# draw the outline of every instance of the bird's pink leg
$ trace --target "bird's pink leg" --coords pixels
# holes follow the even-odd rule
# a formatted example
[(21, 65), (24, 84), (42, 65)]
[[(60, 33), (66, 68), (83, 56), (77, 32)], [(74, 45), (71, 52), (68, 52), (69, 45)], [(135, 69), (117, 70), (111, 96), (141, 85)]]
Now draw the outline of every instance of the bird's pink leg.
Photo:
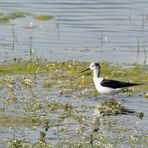
[(116, 101), (114, 94), (111, 99), (112, 101)]

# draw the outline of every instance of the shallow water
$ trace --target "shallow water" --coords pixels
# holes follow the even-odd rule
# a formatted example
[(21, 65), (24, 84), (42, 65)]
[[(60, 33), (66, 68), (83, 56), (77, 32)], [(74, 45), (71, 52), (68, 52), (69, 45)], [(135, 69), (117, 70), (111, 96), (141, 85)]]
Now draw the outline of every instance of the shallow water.
[[(60, 79), (57, 80), (59, 84), (52, 86), (49, 88), (44, 87), (44, 81), (50, 79), (50, 78), (47, 74), (43, 75), (14, 75), (1, 77), (1, 80), (6, 80), (1, 83), (1, 87), (0, 92), (1, 96), (0, 103), (0, 126), (1, 124), (0, 133), (0, 146), (9, 145), (8, 143), (12, 142), (15, 139), (27, 140), (31, 142), (31, 143), (35, 143), (39, 140), (41, 131), (45, 131), (45, 122), (47, 121), (51, 123), (50, 127), (46, 133), (46, 140), (53, 146), (57, 144), (62, 141), (69, 140), (69, 144), (71, 142), (71, 138), (74, 142), (80, 141), (79, 131), (80, 132), (88, 133), (93, 130), (93, 126), (97, 119), (94, 115), (94, 110), (96, 105), (102, 101), (110, 98), (107, 96), (99, 96), (85, 95), (86, 92), (95, 90), (95, 87), (87, 88), (70, 93), (64, 93), (64, 89), (66, 90), (62, 84)], [(148, 118), (148, 101), (144, 98), (143, 93), (139, 94), (126, 93), (124, 94), (120, 93), (116, 98), (119, 102), (127, 108), (133, 110), (137, 112), (143, 112), (144, 116), (142, 120), (138, 118), (135, 114), (127, 115), (121, 115), (115, 116), (105, 117), (103, 125), (98, 125), (100, 129), (96, 134), (98, 135), (100, 134), (108, 138), (122, 139), (118, 144), (122, 144), (126, 147), (130, 146), (127, 144), (125, 139), (130, 136), (146, 136), (148, 133), (148, 128), (147, 124)], [(73, 109), (69, 111), (74, 114), (72, 114), (66, 119), (65, 116), (67, 112), (63, 110), (60, 106), (54, 111), (54, 106), (49, 105), (54, 101), (58, 106), (61, 102), (64, 105), (68, 104), (73, 106)], [(32, 80), (33, 84), (33, 87), (29, 87), (28, 83), (24, 83), (24, 79)], [(79, 123), (77, 118), (83, 119), (81, 118), (85, 117), (84, 121)], [(61, 90), (63, 90), (63, 94), (59, 95)], [(121, 130), (121, 132), (117, 132), (117, 130)], [(53, 108), (53, 111), (50, 109)], [(75, 115), (74, 119), (73, 115)]]
[[(50, 61), (63, 61), (71, 59), (75, 59), (79, 61), (90, 61), (94, 60), (111, 62), (115, 64), (120, 63), (143, 63), (147, 55), (144, 50), (147, 50), (148, 26), (148, 2), (145, 0), (138, 1), (134, 0), (129, 1), (125, 0), (114, 2), (109, 0), (103, 1), (78, 0), (74, 1), (70, 0), (40, 0), (36, 1), (30, 0), (12, 0), (1, 0), (0, 5), (0, 10), (6, 13), (10, 13), (17, 10), (31, 13), (33, 16), (27, 16), (23, 18), (12, 20), (7, 24), (0, 24), (0, 61), (8, 60), (16, 58), (30, 59), (29, 46), (31, 46), (33, 53), (33, 57), (44, 58), (48, 59)], [(108, 98), (101, 96), (94, 97), (93, 95), (83, 97), (79, 94), (85, 94), (90, 89), (86, 89), (81, 92), (66, 93), (60, 96), (60, 83), (53, 87), (44, 89), (43, 84), (45, 79), (50, 80), (50, 76), (44, 75), (12, 75), (15, 82), (14, 84), (0, 83), (0, 118), (1, 116), (0, 125), (1, 125), (0, 132), (0, 147), (7, 143), (7, 144), (15, 139), (26, 139), (33, 143), (39, 140), (40, 132), (45, 130), (45, 121), (47, 120), (51, 121), (51, 126), (48, 131), (45, 139), (52, 144), (56, 144), (60, 141), (68, 140), (79, 141), (78, 131), (84, 126), (84, 133), (90, 131), (91, 127), (82, 124), (84, 123), (79, 124), (77, 120), (70, 118), (66, 120), (58, 121), (63, 112), (63, 108), (52, 112), (48, 106), (53, 100), (63, 104), (71, 104), (76, 111), (77, 115), (85, 116), (88, 123), (93, 124), (94, 120), (93, 114), (94, 108), (100, 100), (101, 101)], [(148, 118), (148, 102), (144, 97), (143, 91), (141, 94), (135, 94), (131, 95), (123, 94), (119, 95), (117, 99), (125, 106), (138, 112), (143, 112), (145, 117), (141, 120), (135, 115), (121, 115), (107, 119), (107, 127), (102, 126), (97, 135), (101, 134), (106, 137), (123, 138), (122, 143), (126, 146), (130, 146), (124, 141), (130, 135), (143, 136), (148, 135), (148, 128), (147, 124)], [(33, 80), (35, 88), (31, 89), (22, 84), (23, 77), (27, 77)], [(32, 17), (35, 15), (52, 15), (54, 18), (48, 21), (42, 21), (36, 20)], [(33, 22), (33, 29), (28, 29), (30, 22)], [(116, 132), (116, 129), (124, 129), (126, 130), (120, 133)], [(10, 24), (14, 24), (14, 39), (13, 36), (13, 30)], [(31, 38), (32, 45), (29, 45), (29, 38)], [(11, 85), (14, 85), (14, 90), (11, 90)], [(92, 91), (96, 90), (93, 86)], [(34, 121), (35, 116), (38, 119)], [(110, 124), (108, 120), (112, 121), (110, 126)], [(31, 117), (31, 121), (27, 119)], [(3, 76), (1, 79), (5, 79)]]
[[(12, 52), (12, 27), (5, 25), (0, 25), (1, 30), (0, 39), (0, 48), (1, 52), (0, 56), (2, 60), (6, 59), (19, 58), (28, 58), (29, 54), (29, 43), (30, 31), (33, 38), (32, 48), (35, 54), (37, 53), (39, 58), (46, 58), (49, 60), (60, 60), (60, 61), (72, 59), (83, 60), (90, 60), (107, 61), (115, 63), (135, 63), (133, 62), (143, 63), (146, 56), (144, 52), (145, 48), (147, 51), (148, 23), (148, 2), (145, 0), (138, 1), (136, 0), (131, 0), (129, 1), (125, 0), (114, 2), (109, 0), (103, 1), (75, 0), (77, 1), (67, 0), (51, 0), (35, 1), (29, 0), (25, 1), (13, 0), (15, 1), (7, 0), (2, 0), (0, 3), (0, 10), (9, 13), (15, 11), (22, 11), (31, 13), (33, 15), (50, 15), (54, 17), (52, 20), (46, 21), (37, 21), (31, 17), (27, 17), (13, 20), (9, 23), (14, 23), (15, 33), (14, 41), (15, 40), (14, 50)], [(37, 26), (37, 28), (30, 30), (23, 27), (29, 26), (29, 22), (33, 22), (34, 26)], [(139, 48), (139, 54), (137, 53)]]

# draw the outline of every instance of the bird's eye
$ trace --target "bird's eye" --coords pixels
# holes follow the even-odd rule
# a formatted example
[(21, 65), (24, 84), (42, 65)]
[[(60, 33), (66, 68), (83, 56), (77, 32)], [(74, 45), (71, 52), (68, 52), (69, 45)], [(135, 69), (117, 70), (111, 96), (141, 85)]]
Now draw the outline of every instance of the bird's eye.
[(99, 66), (99, 64), (97, 63), (95, 63), (95, 66)]

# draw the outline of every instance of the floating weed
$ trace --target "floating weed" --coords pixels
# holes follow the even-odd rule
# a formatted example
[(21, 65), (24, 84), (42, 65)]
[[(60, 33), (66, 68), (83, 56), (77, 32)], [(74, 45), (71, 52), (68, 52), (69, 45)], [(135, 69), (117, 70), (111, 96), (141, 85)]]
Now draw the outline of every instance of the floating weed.
[(35, 19), (42, 21), (47, 21), (53, 18), (53, 16), (46, 15), (42, 15), (34, 16), (31, 14), (26, 12), (20, 11), (15, 11), (11, 13), (6, 13), (0, 12), (0, 23), (7, 23), (11, 20), (21, 18), (28, 16), (31, 16)]
[(16, 104), (17, 102), (17, 97), (14, 95), (10, 95), (7, 101), (7, 102), (9, 105), (12, 104)]
[(142, 112), (138, 112), (136, 115), (138, 118), (142, 120), (144, 116), (144, 113)]
[(148, 99), (148, 94), (147, 92), (144, 96), (144, 97)]
[(59, 109), (61, 109), (62, 105), (62, 104), (54, 100), (49, 104), (48, 105), (48, 106), (52, 112), (54, 112), (58, 110)]
[(114, 129), (116, 133), (119, 133), (117, 134), (122, 133), (123, 133), (127, 131), (127, 129), (125, 128), (118, 128), (120, 127)]
[(22, 147), (21, 140), (17, 139), (15, 139), (12, 143), (10, 147), (13, 148), (17, 148)]
[(67, 120), (69, 118), (73, 119), (78, 122), (81, 123), (83, 120), (84, 122), (85, 117), (80, 114), (80, 113), (76, 111), (74, 107), (70, 104), (66, 103), (66, 104), (61, 103), (57, 101), (53, 100), (50, 104), (47, 105), (52, 113), (59, 112), (60, 116), (59, 114), (59, 120), (62, 121)]
[(0, 19), (0, 23), (8, 23), (10, 18), (8, 17), (10, 16), (5, 15), (7, 16), (1, 16)]
[(132, 147), (136, 147), (134, 146), (141, 145), (142, 147), (142, 144), (144, 148), (146, 146), (147, 148), (148, 142), (148, 136), (146, 135), (147, 136), (143, 136), (129, 135), (131, 136), (127, 137), (127, 143)]
[(8, 89), (13, 90), (15, 85), (15, 81), (14, 81), (13, 77), (8, 77), (4, 79), (4, 83), (6, 83), (7, 88), (10, 88)]
[(33, 105), (33, 110), (38, 111), (36, 110), (41, 110), (42, 108), (41, 104), (38, 102)]
[(33, 116), (28, 116), (28, 117), (17, 115), (19, 116), (10, 116), (4, 115), (6, 116), (0, 116), (0, 123), (2, 126), (6, 126), (7, 127), (13, 125), (13, 126), (18, 125), (33, 126), (42, 125), (40, 124), (44, 125), (48, 122), (50, 121), (46, 119), (40, 119), (39, 117)]
[(41, 21), (47, 21), (53, 18), (52, 16), (42, 15), (38, 15), (40, 16), (36, 16), (33, 18)]
[(69, 118), (74, 119), (72, 120), (79, 122), (77, 123), (81, 123), (85, 120), (85, 116), (82, 115), (77, 112), (71, 105), (67, 104), (66, 104), (62, 107), (64, 107), (64, 111), (62, 112), (61, 113), (59, 118), (63, 121), (67, 120)]
[(48, 121), (46, 121), (45, 124), (45, 132), (47, 132), (51, 125), (52, 124)]
[(51, 87), (53, 83), (51, 81), (47, 80), (46, 79), (43, 83), (43, 86), (46, 88), (50, 88)]
[(28, 13), (19, 11), (17, 11), (7, 14), (1, 13), (0, 18), (0, 23), (8, 23), (10, 20), (20, 18), (25, 17), (31, 14)]
[(40, 141), (45, 141), (45, 139), (46, 133), (41, 131), (40, 134)]
[(23, 140), (15, 139), (13, 140), (8, 142), (8, 147), (13, 148), (18, 148), (22, 147), (25, 148), (25, 147), (29, 148), (34, 146), (34, 144), (30, 144), (32, 143), (27, 140)]
[(81, 148), (89, 147), (88, 148), (96, 147), (109, 148), (121, 147), (120, 146), (124, 147), (124, 145), (126, 142), (126, 146), (133, 147), (147, 147), (148, 142), (148, 137), (146, 136), (135, 136), (131, 135), (127, 137), (126, 136), (126, 140), (125, 143), (122, 143), (123, 142), (122, 139), (113, 137), (108, 138), (104, 136), (100, 133), (94, 134), (96, 133), (91, 132), (87, 134), (84, 134), (79, 137), (78, 136), (79, 140), (76, 142), (72, 139), (74, 138), (69, 139), (65, 139), (61, 141), (58, 142), (58, 144), (52, 145), (46, 141), (45, 140), (46, 133), (44, 132), (40, 132), (40, 140), (33, 144), (30, 142), (26, 140), (20, 141), (22, 140), (16, 139), (11, 142), (9, 142), (11, 146), (11, 147), (15, 145), (15, 146), (17, 145), (23, 147), (40, 147), (44, 148), (57, 147), (65, 147), (78, 148), (82, 147)]
[(94, 114), (96, 117), (99, 117), (111, 115), (126, 114), (132, 114), (135, 112), (133, 111), (128, 109), (121, 105), (119, 102), (110, 100), (105, 100), (107, 101), (104, 101), (98, 104), (95, 109)]
[(34, 86), (33, 85), (33, 81), (29, 78), (24, 77), (22, 83), (27, 86), (30, 87)]
[(25, 17), (31, 14), (29, 13), (28, 13), (20, 11), (17, 11), (13, 12), (7, 15), (11, 18), (9, 19), (13, 19)]

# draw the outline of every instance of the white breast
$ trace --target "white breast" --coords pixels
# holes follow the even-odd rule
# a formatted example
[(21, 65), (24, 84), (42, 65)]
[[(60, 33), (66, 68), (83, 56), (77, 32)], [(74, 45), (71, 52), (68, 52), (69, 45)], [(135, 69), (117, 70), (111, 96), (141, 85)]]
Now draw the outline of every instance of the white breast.
[(102, 82), (103, 78), (101, 77), (97, 78), (94, 78), (94, 83), (96, 88), (99, 93), (104, 94), (108, 94), (113, 95), (121, 91), (122, 89), (121, 88), (117, 89), (110, 88), (108, 87), (104, 87), (99, 84)]

